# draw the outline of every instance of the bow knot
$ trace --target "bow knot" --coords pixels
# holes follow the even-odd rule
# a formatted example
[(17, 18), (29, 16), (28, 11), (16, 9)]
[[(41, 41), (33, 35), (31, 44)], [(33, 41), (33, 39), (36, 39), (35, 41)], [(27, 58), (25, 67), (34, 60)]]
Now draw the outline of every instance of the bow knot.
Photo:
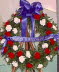
[(20, 0), (20, 4), (21, 8), (17, 11), (21, 13), (21, 16), (27, 16), (27, 14), (40, 14), (39, 10), (40, 11), (44, 9), (43, 8), (40, 2), (33, 2), (31, 5), (28, 1), (24, 0)]

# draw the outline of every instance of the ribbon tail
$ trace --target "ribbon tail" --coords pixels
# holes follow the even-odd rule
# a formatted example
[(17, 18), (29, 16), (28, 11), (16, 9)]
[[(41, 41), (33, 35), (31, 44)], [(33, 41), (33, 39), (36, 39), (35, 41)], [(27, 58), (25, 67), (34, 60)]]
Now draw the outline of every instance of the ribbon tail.
[(54, 39), (57, 39), (58, 41), (59, 37), (59, 33), (54, 35)]
[(27, 27), (27, 18), (23, 18), (22, 21), (22, 37), (26, 37), (26, 33)]
[(35, 37), (35, 20), (32, 16), (31, 21), (32, 19), (32, 30), (31, 37)]
[(5, 45), (6, 47), (7, 41), (8, 40), (6, 40), (3, 45), (2, 50), (1, 54), (2, 53), (3, 55), (4, 49)]

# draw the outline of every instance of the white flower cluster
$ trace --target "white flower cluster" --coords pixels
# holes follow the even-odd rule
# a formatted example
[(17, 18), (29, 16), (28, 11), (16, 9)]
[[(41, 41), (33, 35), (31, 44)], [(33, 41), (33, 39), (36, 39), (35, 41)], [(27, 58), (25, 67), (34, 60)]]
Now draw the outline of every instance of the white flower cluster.
[(31, 57), (30, 51), (26, 51), (26, 57), (29, 58)]
[(19, 50), (18, 49), (17, 45), (13, 45), (13, 50), (15, 51)]
[(18, 67), (18, 62), (14, 61), (13, 60), (12, 64), (14, 67)]
[(52, 56), (51, 54), (50, 56), (46, 56), (46, 58), (49, 62), (51, 60)]
[(43, 49), (48, 48), (48, 43), (43, 43), (42, 46)]
[(12, 30), (14, 34), (17, 34), (18, 31), (17, 28), (13, 28), (13, 30)]
[(7, 31), (11, 31), (12, 30), (12, 26), (11, 25), (7, 25), (6, 28)]
[(26, 59), (25, 56), (20, 56), (19, 58), (19, 62), (23, 63), (25, 60)]
[(27, 56), (27, 58), (30, 58), (31, 56), (30, 51), (26, 51), (26, 57), (25, 56), (20, 56), (19, 58), (19, 62), (23, 63), (24, 62)]
[(43, 68), (43, 65), (41, 64), (39, 64), (37, 68)]
[(43, 20), (40, 20), (40, 23), (43, 27), (46, 23), (46, 20), (45, 19), (41, 19)]
[(6, 39), (2, 39), (0, 42), (2, 45), (6, 40)]
[(5, 30), (2, 28), (0, 28), (0, 32), (3, 32)]
[(16, 17), (15, 16), (14, 21), (16, 24), (20, 23), (20, 19)]
[(5, 62), (9, 62), (9, 58), (4, 59), (7, 61)]
[(57, 27), (54, 25), (51, 27), (55, 30), (57, 30)]

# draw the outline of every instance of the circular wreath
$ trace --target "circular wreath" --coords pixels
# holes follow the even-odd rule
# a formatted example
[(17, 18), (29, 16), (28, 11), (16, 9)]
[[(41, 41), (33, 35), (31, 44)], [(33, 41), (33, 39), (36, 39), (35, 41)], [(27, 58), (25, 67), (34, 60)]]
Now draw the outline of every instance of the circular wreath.
[[(18, 68), (19, 67), (22, 69), (29, 69), (31, 70), (35, 68), (35, 69), (39, 69), (47, 66), (47, 65), (50, 60), (51, 62), (53, 58), (57, 53), (58, 47), (57, 43), (55, 39), (51, 39), (47, 41), (36, 42), (32, 42), (28, 43), (28, 49), (25, 49), (25, 42), (16, 42), (9, 40), (7, 43), (6, 47), (4, 49), (4, 53), (2, 54), (5, 58), (5, 59), (8, 64), (12, 64), (13, 66)], [(33, 15), (35, 20), (35, 35), (36, 37), (49, 35), (50, 34), (57, 34), (58, 30), (57, 32), (57, 26), (52, 19), (49, 19), (51, 18), (46, 15), (48, 14), (44, 14), (43, 11), (40, 11), (40, 15)], [(8, 37), (15, 36), (21, 36), (21, 31), (22, 17), (20, 16), (18, 16), (18, 12), (17, 11), (14, 15), (13, 13), (11, 19), (4, 23), (4, 27), (0, 29), (0, 46), (2, 49), (2, 46), (5, 41), (6, 40), (2, 37), (5, 35)], [(27, 29), (28, 33), (27, 32), (28, 36), (30, 36), (31, 30), (31, 21), (29, 17), (28, 20), (28, 29), (27, 27), (28, 31)], [(32, 43), (32, 47), (31, 45)]]

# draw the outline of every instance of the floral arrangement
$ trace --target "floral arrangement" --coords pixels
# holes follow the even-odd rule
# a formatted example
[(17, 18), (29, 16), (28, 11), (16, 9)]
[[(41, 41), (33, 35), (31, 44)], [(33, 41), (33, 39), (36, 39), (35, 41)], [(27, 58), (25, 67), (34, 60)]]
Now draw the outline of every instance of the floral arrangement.
[[(46, 16), (48, 15), (43, 13), (43, 8), (41, 4), (42, 3), (36, 2), (35, 4), (35, 1), (32, 5), (33, 8), (34, 6), (34, 8), (34, 9), (38, 9), (39, 11), (39, 12), (36, 10), (39, 14), (36, 13), (35, 10), (32, 10), (33, 11), (31, 12), (30, 13), (33, 15), (31, 16), (27, 16), (26, 18), (25, 14), (29, 13), (29, 11), (30, 11), (31, 8), (28, 10), (27, 11), (25, 7), (26, 7), (27, 4), (29, 7), (29, 3), (25, 0), (21, 0), (21, 8), (18, 10), (17, 10), (15, 14), (12, 14), (11, 19), (4, 23), (3, 29), (2, 27), (0, 30), (0, 48), (2, 48), (2, 56), (4, 56), (7, 63), (7, 64), (11, 64), (16, 69), (20, 67), (20, 69), (24, 70), (24, 69), (32, 71), (32, 70), (36, 69), (38, 70), (47, 66), (49, 61), (52, 61), (54, 56), (59, 52), (57, 52), (58, 50), (58, 45), (56, 41), (57, 41), (57, 38), (53, 37), (54, 33), (56, 36), (58, 32), (57, 27), (57, 26), (52, 19), (49, 18), (51, 17)], [(35, 22), (35, 25), (32, 26), (32, 23)], [(22, 40), (22, 38), (25, 38), (26, 40)], [(38, 38), (36, 40), (31, 38)], [(26, 37), (29, 38), (27, 42), (27, 40)], [(41, 39), (43, 41), (40, 41), (38, 39)], [(35, 7), (37, 6), (37, 8), (35, 8)], [(27, 21), (27, 26), (26, 24)], [(43, 37), (41, 38), (38, 37)], [(34, 36), (35, 33), (35, 37)], [(52, 38), (51, 36), (52, 34)], [(45, 39), (47, 40), (44, 40)]]

